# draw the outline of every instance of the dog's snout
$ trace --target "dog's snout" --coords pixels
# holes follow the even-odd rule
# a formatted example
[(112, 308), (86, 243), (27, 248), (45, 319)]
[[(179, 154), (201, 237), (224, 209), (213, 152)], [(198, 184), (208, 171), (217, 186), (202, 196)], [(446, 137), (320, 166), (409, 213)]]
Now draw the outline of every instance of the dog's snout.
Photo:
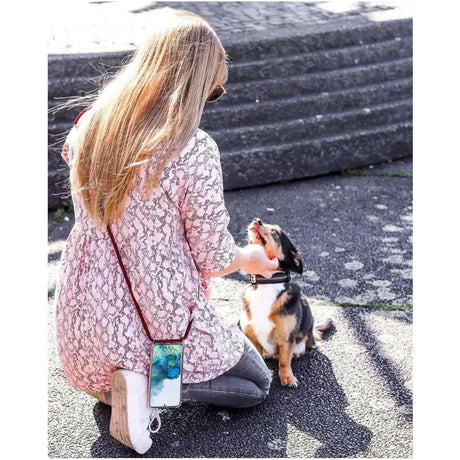
[(261, 219), (257, 218), (256, 217), (253, 221), (253, 222), (259, 224), (257, 225), (262, 225), (263, 223)]

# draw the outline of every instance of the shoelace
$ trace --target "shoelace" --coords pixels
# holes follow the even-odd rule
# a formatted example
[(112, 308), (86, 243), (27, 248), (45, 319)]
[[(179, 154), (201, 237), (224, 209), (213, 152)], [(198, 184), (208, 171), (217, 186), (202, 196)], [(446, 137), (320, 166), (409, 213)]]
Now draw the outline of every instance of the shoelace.
[[(154, 408), (150, 416), (148, 428), (151, 434), (157, 433), (160, 430), (161, 426), (161, 421), (158, 409), (156, 408)], [(152, 429), (152, 424), (156, 419), (158, 423), (158, 425), (156, 429)]]

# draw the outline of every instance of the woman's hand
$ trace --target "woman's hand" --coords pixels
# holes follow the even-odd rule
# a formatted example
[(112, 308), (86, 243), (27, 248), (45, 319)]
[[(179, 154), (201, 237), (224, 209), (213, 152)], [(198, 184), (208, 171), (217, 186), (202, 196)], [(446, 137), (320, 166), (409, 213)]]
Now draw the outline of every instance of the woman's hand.
[(279, 271), (279, 262), (277, 258), (269, 259), (261, 246), (254, 244), (249, 244), (241, 249), (247, 257), (247, 262), (242, 264), (240, 270), (247, 274), (259, 274), (270, 279), (274, 272)]
[(236, 271), (240, 270), (247, 274), (258, 274), (270, 279), (273, 273), (279, 270), (279, 263), (278, 259), (269, 259), (261, 246), (254, 244), (250, 244), (242, 248), (237, 246), (235, 249), (235, 257), (230, 266), (221, 271), (209, 273), (204, 271), (204, 275), (208, 277), (220, 277)]

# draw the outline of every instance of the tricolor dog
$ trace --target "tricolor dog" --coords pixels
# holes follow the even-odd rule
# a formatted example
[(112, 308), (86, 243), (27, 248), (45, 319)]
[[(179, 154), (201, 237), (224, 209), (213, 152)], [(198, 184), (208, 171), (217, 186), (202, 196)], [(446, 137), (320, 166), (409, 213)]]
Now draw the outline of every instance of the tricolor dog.
[(279, 374), (282, 385), (297, 386), (298, 382), (292, 371), (291, 362), (293, 355), (299, 356), (305, 353), (306, 349), (315, 346), (315, 340), (322, 340), (323, 332), (332, 327), (332, 321), (328, 320), (322, 325), (315, 327), (311, 311), (306, 297), (297, 284), (290, 282), (290, 271), (302, 274), (303, 270), (303, 264), (298, 250), (279, 226), (264, 223), (256, 217), (248, 227), (248, 243), (262, 246), (267, 256), (272, 259), (276, 257), (279, 261), (279, 271), (273, 274), (272, 278), (268, 279), (260, 275), (250, 275), (251, 285), (246, 288), (243, 294), (243, 308), (241, 313), (240, 324), (243, 331), (263, 357), (274, 357), (279, 359)]

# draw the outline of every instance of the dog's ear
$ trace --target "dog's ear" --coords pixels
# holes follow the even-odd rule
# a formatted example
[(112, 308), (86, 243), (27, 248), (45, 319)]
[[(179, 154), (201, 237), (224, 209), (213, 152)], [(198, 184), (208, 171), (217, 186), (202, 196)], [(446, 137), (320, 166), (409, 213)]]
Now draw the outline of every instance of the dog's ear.
[(283, 231), (281, 231), (280, 238), (280, 242), (284, 255), (284, 259), (282, 260), (279, 259), (280, 263), (280, 268), (284, 270), (290, 270), (302, 274), (303, 272), (303, 263), (299, 252), (296, 246), (292, 243), (287, 234)]
[(303, 263), (300, 254), (297, 249), (298, 248), (294, 248), (292, 251), (293, 256), (295, 265), (296, 267), (294, 271), (295, 271), (299, 274), (302, 274), (303, 272)]

